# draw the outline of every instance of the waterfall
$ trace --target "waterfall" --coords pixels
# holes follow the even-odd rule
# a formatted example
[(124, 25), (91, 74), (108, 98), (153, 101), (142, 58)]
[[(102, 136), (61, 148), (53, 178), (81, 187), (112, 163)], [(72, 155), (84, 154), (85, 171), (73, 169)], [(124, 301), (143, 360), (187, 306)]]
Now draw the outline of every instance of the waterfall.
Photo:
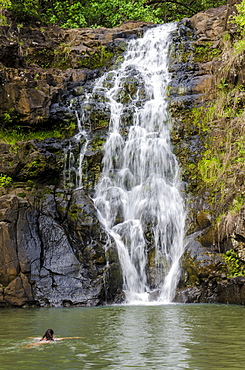
[(122, 269), (126, 302), (148, 302), (154, 300), (158, 302), (168, 302), (173, 299), (180, 274), (179, 260), (184, 250), (184, 237), (185, 215), (184, 203), (180, 191), (179, 166), (171, 148), (170, 136), (171, 122), (168, 111), (167, 91), (171, 76), (168, 70), (169, 48), (171, 44), (171, 34), (176, 28), (176, 24), (167, 24), (147, 30), (143, 38), (130, 40), (124, 60), (118, 69), (106, 73), (96, 81), (92, 96), (104, 96), (105, 103), (110, 112), (109, 134), (104, 146), (103, 169), (95, 191), (94, 201), (100, 220), (107, 231), (115, 241)]

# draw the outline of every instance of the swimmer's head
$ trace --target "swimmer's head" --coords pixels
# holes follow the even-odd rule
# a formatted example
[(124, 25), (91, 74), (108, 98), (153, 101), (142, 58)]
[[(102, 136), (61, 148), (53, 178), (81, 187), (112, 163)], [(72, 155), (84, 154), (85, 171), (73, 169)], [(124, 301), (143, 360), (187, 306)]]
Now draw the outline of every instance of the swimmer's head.
[(42, 336), (42, 340), (46, 339), (47, 340), (54, 340), (54, 331), (52, 329), (48, 329), (45, 333), (43, 337)]

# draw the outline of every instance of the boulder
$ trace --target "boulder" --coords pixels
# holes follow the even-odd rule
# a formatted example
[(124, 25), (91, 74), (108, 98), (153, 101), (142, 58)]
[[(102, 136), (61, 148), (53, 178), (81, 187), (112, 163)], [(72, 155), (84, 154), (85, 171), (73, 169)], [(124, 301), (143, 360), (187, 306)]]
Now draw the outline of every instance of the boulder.
[(228, 6), (225, 5), (218, 8), (209, 9), (203, 12), (198, 13), (190, 18), (191, 26), (195, 29), (198, 39), (197, 43), (201, 43), (203, 41), (209, 41), (213, 42), (219, 40), (226, 29), (227, 23), (228, 10)]

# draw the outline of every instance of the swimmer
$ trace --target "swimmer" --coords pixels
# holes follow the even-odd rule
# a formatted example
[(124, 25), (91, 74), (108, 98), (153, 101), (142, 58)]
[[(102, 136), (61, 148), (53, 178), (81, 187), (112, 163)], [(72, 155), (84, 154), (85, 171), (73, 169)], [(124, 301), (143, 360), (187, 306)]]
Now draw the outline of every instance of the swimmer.
[(45, 333), (42, 338), (30, 337), (29, 338), (38, 340), (39, 341), (30, 343), (23, 348), (29, 348), (38, 345), (43, 344), (49, 342), (58, 341), (66, 339), (72, 339), (83, 338), (81, 337), (70, 337), (58, 338), (54, 338), (54, 331), (51, 329), (47, 329)]
[(40, 340), (41, 341), (48, 341), (52, 340), (53, 342), (54, 338), (54, 331), (52, 329), (48, 329)]

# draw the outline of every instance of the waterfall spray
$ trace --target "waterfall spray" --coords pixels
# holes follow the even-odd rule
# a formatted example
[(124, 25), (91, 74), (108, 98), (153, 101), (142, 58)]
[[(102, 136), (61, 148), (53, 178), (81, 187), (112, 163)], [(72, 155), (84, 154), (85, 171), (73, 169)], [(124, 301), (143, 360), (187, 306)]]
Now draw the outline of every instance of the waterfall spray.
[(97, 185), (94, 200), (102, 224), (115, 241), (122, 269), (126, 302), (150, 302), (153, 298), (161, 303), (171, 301), (174, 296), (180, 273), (179, 261), (184, 251), (184, 237), (185, 215), (184, 203), (180, 191), (179, 167), (171, 148), (170, 136), (171, 122), (168, 111), (167, 91), (171, 76), (168, 69), (169, 49), (171, 42), (171, 35), (176, 28), (176, 24), (166, 24), (148, 30), (143, 37), (129, 42), (124, 60), (118, 69), (104, 74), (95, 84), (93, 94), (104, 94), (107, 107), (110, 111), (110, 120), (108, 137), (104, 146), (103, 169), (100, 179)]

